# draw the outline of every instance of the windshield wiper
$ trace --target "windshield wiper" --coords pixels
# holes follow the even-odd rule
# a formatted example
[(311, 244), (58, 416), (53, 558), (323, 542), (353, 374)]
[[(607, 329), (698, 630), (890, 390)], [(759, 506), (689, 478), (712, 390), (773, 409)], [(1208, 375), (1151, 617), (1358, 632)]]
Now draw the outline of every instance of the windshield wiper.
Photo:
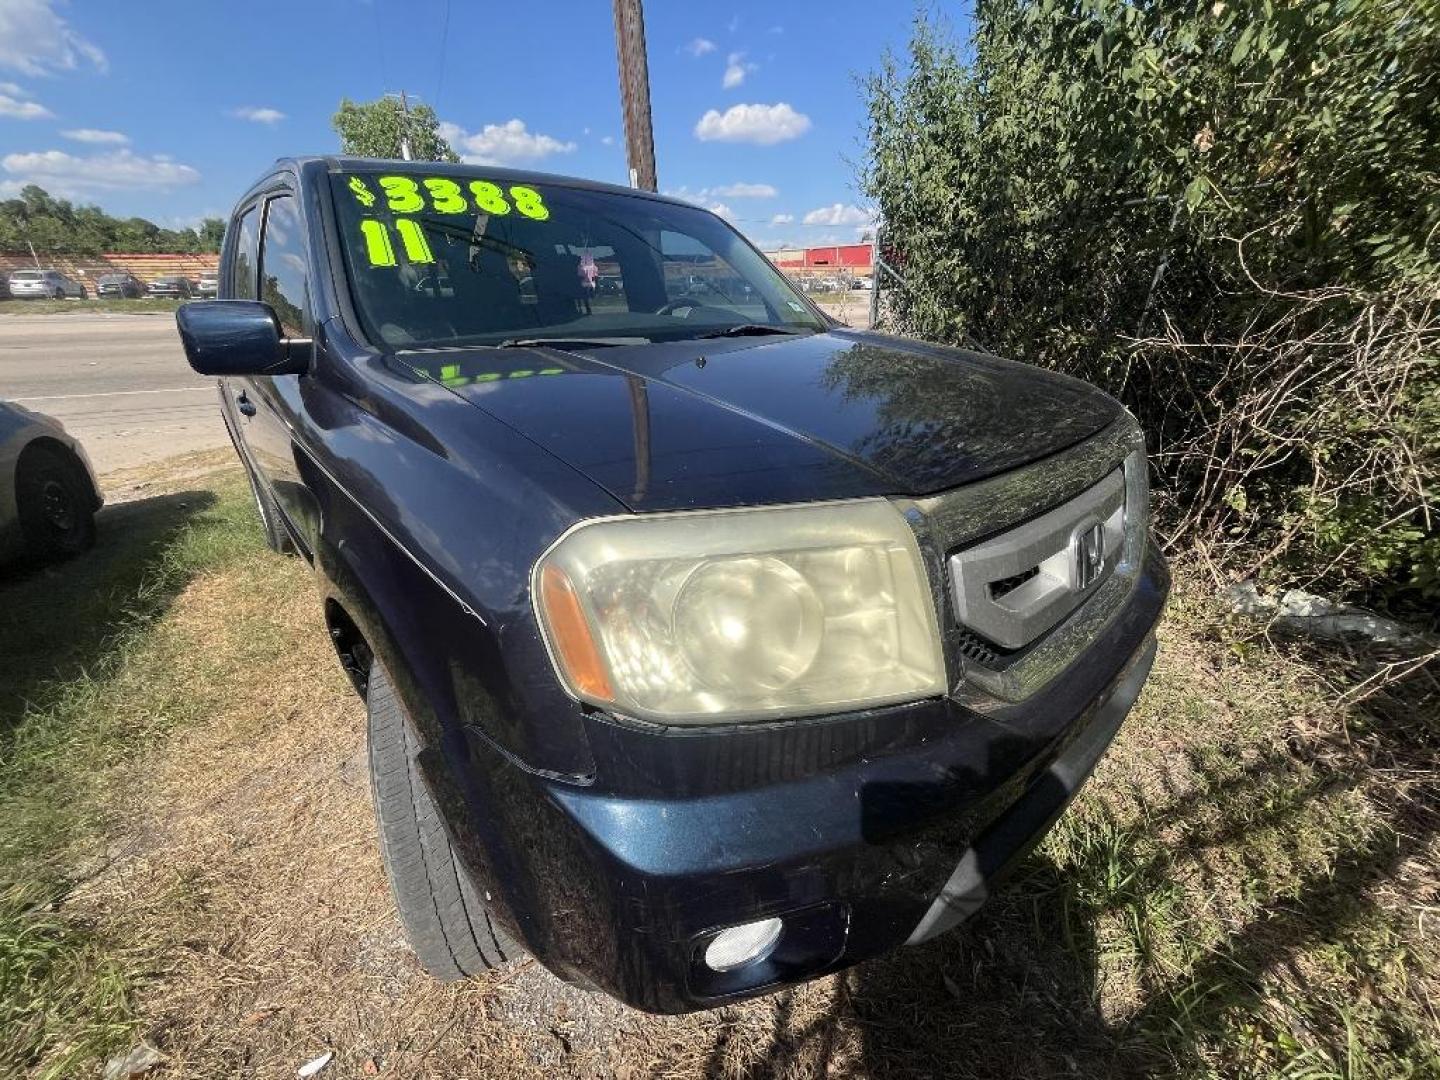
[(547, 347), (559, 349), (608, 347), (624, 345), (649, 343), (649, 339), (636, 337), (590, 338), (568, 337), (511, 338), (501, 341), (495, 348)]
[(735, 325), (722, 329), (694, 335), (694, 339), (712, 339), (717, 338), (768, 335), (782, 335), (793, 336), (801, 332), (794, 329), (767, 324), (748, 323)]

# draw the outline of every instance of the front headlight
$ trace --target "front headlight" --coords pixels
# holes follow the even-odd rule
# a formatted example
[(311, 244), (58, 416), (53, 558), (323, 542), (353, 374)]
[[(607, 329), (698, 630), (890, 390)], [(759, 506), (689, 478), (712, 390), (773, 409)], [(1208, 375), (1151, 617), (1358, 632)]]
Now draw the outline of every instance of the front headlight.
[(935, 610), (913, 533), (897, 509), (883, 498), (806, 506), (648, 515), (585, 522), (565, 534), (536, 564), (531, 582), (536, 611), (559, 677), (572, 697), (633, 716), (664, 723), (724, 723), (854, 709), (938, 695), (945, 691), (945, 675)]

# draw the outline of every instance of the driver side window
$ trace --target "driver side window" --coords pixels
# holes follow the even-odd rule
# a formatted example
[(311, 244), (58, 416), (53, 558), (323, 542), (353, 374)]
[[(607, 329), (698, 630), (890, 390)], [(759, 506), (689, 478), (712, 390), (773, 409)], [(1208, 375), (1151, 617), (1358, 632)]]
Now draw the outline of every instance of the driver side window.
[(727, 260), (696, 238), (687, 234), (663, 230), (660, 234), (660, 248), (665, 288), (668, 302), (690, 301), (699, 306), (724, 308), (757, 320), (765, 319), (764, 304)]

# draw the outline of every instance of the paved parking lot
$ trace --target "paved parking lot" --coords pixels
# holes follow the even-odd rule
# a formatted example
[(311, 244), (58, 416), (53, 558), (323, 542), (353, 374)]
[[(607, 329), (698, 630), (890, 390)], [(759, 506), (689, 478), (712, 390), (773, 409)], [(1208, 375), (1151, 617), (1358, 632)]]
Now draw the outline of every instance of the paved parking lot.
[(85, 446), (99, 474), (137, 466), (182, 453), (229, 444), (217, 407), (213, 380), (195, 375), (186, 363), (172, 314), (120, 315), (94, 313), (0, 315), (0, 396), (59, 419)]

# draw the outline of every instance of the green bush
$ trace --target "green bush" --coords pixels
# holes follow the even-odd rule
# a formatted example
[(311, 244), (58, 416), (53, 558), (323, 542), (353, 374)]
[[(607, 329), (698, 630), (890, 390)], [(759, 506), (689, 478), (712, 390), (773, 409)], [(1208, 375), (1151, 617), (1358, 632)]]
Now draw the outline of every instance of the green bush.
[(1429, 605), (1440, 593), (1440, 501), (1440, 181), (1440, 1), (1304, 0), (1288, 3), (989, 0), (977, 6), (969, 41), (958, 47), (934, 21), (918, 20), (906, 63), (890, 56), (865, 83), (871, 129), (861, 183), (882, 212), (883, 244), (908, 285), (888, 292), (888, 318), (903, 331), (964, 343), (1088, 378), (1121, 397), (1147, 428), (1155, 467), (1161, 530), (1172, 545), (1197, 546), (1223, 571), (1321, 587), (1367, 601)]

